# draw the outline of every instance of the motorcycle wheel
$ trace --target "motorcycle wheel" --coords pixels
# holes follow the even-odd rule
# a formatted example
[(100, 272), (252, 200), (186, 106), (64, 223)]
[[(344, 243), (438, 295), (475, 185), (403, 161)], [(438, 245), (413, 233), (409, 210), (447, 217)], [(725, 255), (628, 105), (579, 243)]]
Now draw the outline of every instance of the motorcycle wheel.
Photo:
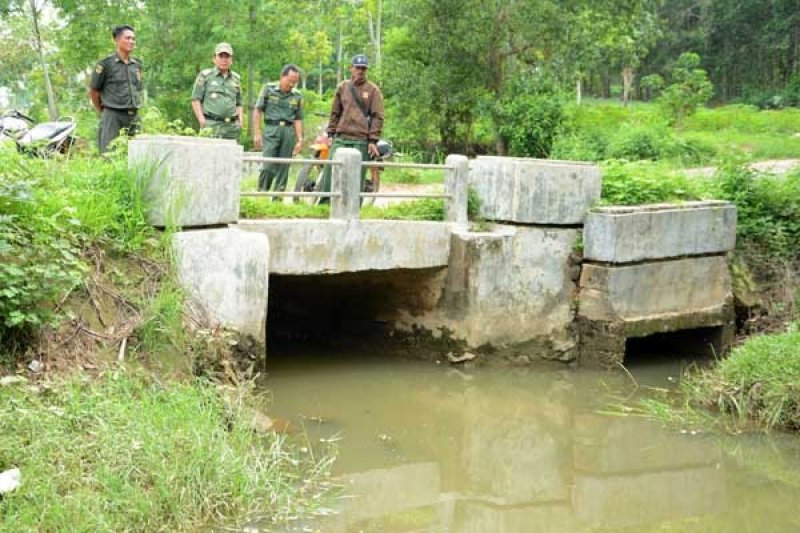
[[(294, 189), (295, 192), (300, 192), (308, 190), (313, 183), (316, 191), (316, 181), (317, 176), (312, 176), (312, 170), (314, 169), (314, 165), (310, 163), (307, 163), (302, 166), (300, 170), (298, 171)], [(315, 198), (311, 197), (302, 199), (309, 204), (314, 204)], [(294, 198), (294, 203), (298, 203), (302, 198)], [(321, 177), (321, 172), (319, 172), (319, 177)]]

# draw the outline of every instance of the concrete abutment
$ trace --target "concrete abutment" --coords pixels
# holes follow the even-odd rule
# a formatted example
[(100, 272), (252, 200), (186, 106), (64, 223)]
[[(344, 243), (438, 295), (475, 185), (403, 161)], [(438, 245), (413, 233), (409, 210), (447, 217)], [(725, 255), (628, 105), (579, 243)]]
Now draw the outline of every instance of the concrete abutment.
[[(589, 366), (614, 367), (623, 362), (629, 339), (707, 327), (713, 334), (715, 350), (725, 351), (733, 330), (733, 314), (727, 254), (735, 244), (736, 209), (726, 202), (690, 202), (685, 204), (594, 208), (600, 197), (600, 168), (589, 164), (514, 158), (449, 156), (447, 169), (448, 222), (361, 220), (350, 184), (360, 162), (338, 166), (338, 185), (344, 189), (334, 216), (328, 220), (239, 220), (242, 148), (229, 141), (175, 137), (136, 137), (130, 144), (129, 167), (149, 181), (144, 188), (152, 225), (179, 227), (173, 241), (181, 280), (193, 303), (209, 321), (244, 331), (263, 342), (270, 327), (300, 329), (321, 313), (354, 324), (377, 324), (388, 333), (429, 332), (432, 338), (448, 337), (464, 348), (521, 364), (537, 357), (575, 362)], [(478, 194), (484, 223), (481, 231), (471, 231), (464, 217), (467, 183)]]

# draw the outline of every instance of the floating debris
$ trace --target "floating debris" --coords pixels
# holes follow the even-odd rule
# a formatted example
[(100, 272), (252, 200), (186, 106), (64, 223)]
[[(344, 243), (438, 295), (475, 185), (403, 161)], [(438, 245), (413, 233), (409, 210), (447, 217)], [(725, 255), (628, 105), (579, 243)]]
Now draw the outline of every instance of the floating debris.
[(456, 356), (451, 352), (447, 354), (448, 361), (452, 364), (457, 364), (465, 362), (471, 361), (477, 358), (477, 355), (470, 352), (464, 352), (461, 356)]

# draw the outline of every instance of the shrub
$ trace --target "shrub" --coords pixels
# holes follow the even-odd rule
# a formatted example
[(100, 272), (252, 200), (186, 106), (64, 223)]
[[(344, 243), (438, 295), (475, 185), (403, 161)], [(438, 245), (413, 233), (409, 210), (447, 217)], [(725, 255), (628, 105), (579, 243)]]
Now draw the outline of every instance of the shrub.
[(501, 100), (499, 107), (493, 110), (499, 117), (499, 134), (506, 144), (510, 155), (543, 158), (549, 157), (559, 127), (565, 116), (565, 96), (549, 78), (538, 74), (530, 73), (521, 76), (512, 84), (507, 95)]
[(705, 70), (697, 68), (700, 62), (700, 56), (694, 53), (686, 52), (679, 57), (676, 66), (672, 69), (671, 84), (663, 92), (658, 101), (676, 126), (681, 127), (686, 117), (692, 115), (699, 106), (705, 104), (711, 97), (713, 93), (713, 88)]
[(79, 247), (75, 229), (80, 223), (74, 216), (75, 210), (65, 206), (53, 212), (42, 212), (36, 209), (36, 189), (43, 177), (35, 175), (30, 165), (14, 154), (0, 152), (0, 250), (0, 345), (16, 344), (35, 328), (52, 322), (55, 316), (51, 305), (81, 281), (84, 268), (79, 257)]

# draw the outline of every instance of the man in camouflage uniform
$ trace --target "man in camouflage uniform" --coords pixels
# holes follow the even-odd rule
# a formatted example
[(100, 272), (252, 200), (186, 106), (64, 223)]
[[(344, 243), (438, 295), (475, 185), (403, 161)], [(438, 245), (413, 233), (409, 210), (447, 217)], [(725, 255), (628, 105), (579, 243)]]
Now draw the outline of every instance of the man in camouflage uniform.
[[(253, 121), (253, 142), (257, 149), (263, 147), (263, 157), (289, 158), (300, 152), (303, 142), (303, 96), (295, 88), (299, 80), (300, 73), (297, 65), (289, 64), (283, 67), (278, 84), (268, 85), (262, 90), (255, 107)], [(274, 191), (284, 191), (288, 181), (289, 165), (271, 163), (264, 166), (259, 177), (259, 190), (266, 191), (271, 189), (274, 180)], [(264, 128), (263, 141), (259, 130), (263, 114), (264, 120)]]
[(192, 94), (192, 108), (201, 129), (210, 127), (213, 137), (228, 139), (238, 139), (241, 130), (243, 113), (241, 84), (239, 74), (230, 69), (233, 59), (232, 47), (227, 43), (219, 43), (215, 48), (213, 59), (215, 67), (202, 70), (197, 76)]
[[(351, 63), (351, 80), (340, 82), (335, 94), (327, 130), (329, 138), (333, 138), (329, 158), (333, 159), (338, 147), (349, 147), (357, 149), (361, 154), (364, 161), (380, 156), (377, 143), (381, 136), (384, 120), (384, 109), (382, 93), (377, 85), (367, 80), (368, 58), (364, 55), (360, 54), (353, 57)], [(331, 188), (331, 165), (326, 165), (323, 174), (323, 178), (319, 188), (320, 192), (329, 192)], [(362, 191), (365, 186), (366, 168), (362, 168)], [(322, 197), (319, 203), (329, 203), (330, 197)]]
[(109, 143), (119, 135), (121, 130), (126, 130), (129, 135), (134, 135), (139, 129), (138, 111), (141, 106), (142, 76), (142, 62), (131, 55), (136, 43), (134, 28), (128, 25), (116, 26), (112, 32), (116, 48), (115, 52), (97, 63), (91, 77), (89, 88), (89, 95), (93, 105), (101, 117), (98, 129), (98, 148), (101, 153), (105, 152)]

